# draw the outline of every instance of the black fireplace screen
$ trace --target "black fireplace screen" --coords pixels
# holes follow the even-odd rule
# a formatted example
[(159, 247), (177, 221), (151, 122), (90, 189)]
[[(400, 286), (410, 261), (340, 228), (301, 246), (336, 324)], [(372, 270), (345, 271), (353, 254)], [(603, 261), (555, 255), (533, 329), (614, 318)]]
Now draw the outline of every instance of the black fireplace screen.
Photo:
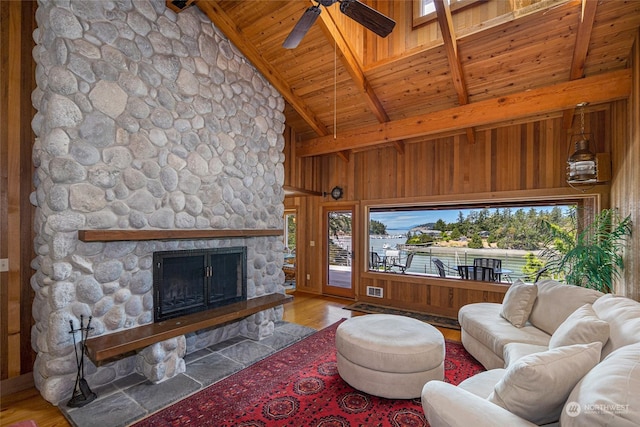
[(179, 316), (206, 310), (245, 300), (247, 284), (246, 270), (247, 254), (246, 247), (232, 247), (197, 250), (186, 250), (155, 252), (153, 256), (154, 264), (153, 282), (154, 286), (154, 320), (157, 322)]

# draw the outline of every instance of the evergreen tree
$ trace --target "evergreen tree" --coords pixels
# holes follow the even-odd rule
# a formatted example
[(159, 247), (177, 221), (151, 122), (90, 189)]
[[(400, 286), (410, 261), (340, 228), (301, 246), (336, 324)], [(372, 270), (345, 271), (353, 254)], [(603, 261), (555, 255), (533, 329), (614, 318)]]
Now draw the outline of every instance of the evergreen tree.
[(534, 277), (544, 266), (544, 261), (539, 258), (534, 254), (530, 252), (525, 255), (526, 262), (522, 269), (522, 273), (524, 273), (531, 282), (536, 278)]
[(476, 249), (483, 248), (483, 243), (481, 238), (479, 234), (478, 233), (474, 233), (471, 240), (468, 244), (468, 247)]
[(329, 217), (329, 229), (330, 235), (332, 235), (337, 239), (340, 234), (351, 235), (351, 215), (338, 212), (333, 212)]
[(295, 249), (296, 245), (296, 215), (287, 215), (287, 235), (288, 239), (287, 243), (287, 247), (291, 250)]
[(373, 235), (385, 235), (387, 234), (386, 225), (379, 221), (375, 220), (370, 220), (369, 227), (369, 233)]
[(452, 240), (456, 240), (460, 239), (461, 235), (462, 235), (460, 231), (456, 225), (452, 231), (450, 235), (450, 237)]

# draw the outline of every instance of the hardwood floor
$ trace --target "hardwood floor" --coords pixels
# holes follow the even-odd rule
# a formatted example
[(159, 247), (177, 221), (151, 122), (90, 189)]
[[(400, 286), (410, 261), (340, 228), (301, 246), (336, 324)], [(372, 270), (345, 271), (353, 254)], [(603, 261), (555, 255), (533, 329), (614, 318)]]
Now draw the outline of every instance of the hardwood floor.
[[(285, 305), (284, 320), (317, 329), (322, 329), (343, 318), (349, 318), (362, 314), (342, 309), (353, 301), (335, 297), (313, 295), (295, 292), (293, 301)], [(66, 427), (71, 426), (56, 407), (43, 399), (34, 387), (26, 390), (3, 397), (0, 403), (0, 426), (8, 426), (19, 421), (34, 420), (39, 427)], [(460, 332), (456, 330), (444, 329), (439, 328), (446, 339), (460, 341)]]

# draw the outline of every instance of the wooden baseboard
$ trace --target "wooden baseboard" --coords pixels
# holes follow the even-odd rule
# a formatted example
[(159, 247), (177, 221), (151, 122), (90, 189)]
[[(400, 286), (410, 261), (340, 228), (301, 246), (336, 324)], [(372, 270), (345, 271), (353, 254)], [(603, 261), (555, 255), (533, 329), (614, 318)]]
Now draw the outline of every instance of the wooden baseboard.
[(7, 395), (19, 392), (30, 388), (35, 387), (33, 373), (29, 373), (7, 379), (0, 382), (0, 396), (3, 397)]

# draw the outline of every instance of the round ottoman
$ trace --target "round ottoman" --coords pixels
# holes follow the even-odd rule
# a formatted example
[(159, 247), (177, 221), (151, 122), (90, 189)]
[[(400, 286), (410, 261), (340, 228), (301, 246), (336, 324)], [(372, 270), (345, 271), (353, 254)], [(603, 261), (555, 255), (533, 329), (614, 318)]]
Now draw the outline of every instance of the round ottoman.
[(420, 397), (424, 385), (431, 380), (444, 380), (444, 361), (445, 351), (443, 335), (433, 326), (415, 319), (403, 316), (382, 314), (371, 314), (350, 318), (339, 325), (336, 332), (337, 366), (340, 376), (354, 388), (372, 395), (388, 398), (410, 399)]

